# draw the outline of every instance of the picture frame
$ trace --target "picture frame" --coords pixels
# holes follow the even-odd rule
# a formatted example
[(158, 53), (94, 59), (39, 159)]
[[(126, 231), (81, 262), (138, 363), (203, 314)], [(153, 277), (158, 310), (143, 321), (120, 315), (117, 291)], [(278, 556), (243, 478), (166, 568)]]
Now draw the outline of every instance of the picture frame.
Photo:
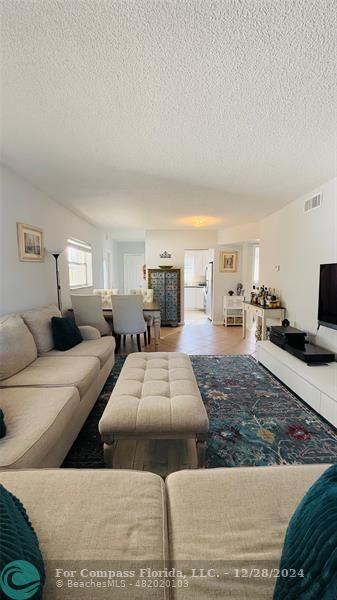
[(42, 262), (44, 259), (43, 230), (34, 226), (22, 223), (17, 223), (17, 231), (18, 253), (20, 261), (29, 262)]
[(225, 272), (232, 273), (237, 271), (237, 264), (238, 252), (236, 251), (220, 251), (220, 272)]

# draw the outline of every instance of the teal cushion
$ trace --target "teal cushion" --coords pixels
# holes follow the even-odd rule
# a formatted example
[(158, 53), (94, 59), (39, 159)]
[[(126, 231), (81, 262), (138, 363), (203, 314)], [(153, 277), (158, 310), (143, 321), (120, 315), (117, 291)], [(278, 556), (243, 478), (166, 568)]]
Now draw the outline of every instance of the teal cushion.
[(0, 484), (0, 529), (1, 533), (0, 554), (0, 597), (9, 598), (31, 598), (35, 600), (42, 598), (42, 591), (45, 580), (45, 573), (43, 560), (39, 546), (38, 539), (25, 509), (20, 500)]
[(81, 333), (74, 320), (70, 318), (52, 317), (51, 322), (52, 331), (55, 349), (57, 350), (64, 351), (68, 350), (82, 342), (83, 340)]
[[(337, 464), (324, 471), (322, 475), (310, 488), (300, 503), (291, 519), (286, 533), (280, 565), (280, 572), (286, 575), (278, 577), (274, 593), (274, 600), (336, 600), (337, 596)], [(291, 576), (294, 572), (298, 573), (296, 577)]]
[(4, 414), (1, 408), (0, 411), (0, 438), (3, 438), (6, 434), (6, 427), (4, 418)]

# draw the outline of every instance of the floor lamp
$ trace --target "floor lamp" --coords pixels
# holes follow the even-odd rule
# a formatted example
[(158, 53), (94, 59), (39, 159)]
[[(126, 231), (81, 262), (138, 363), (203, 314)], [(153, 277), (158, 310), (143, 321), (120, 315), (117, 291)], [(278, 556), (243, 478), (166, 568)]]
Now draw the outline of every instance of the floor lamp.
[(64, 249), (60, 249), (56, 250), (53, 250), (47, 251), (55, 258), (56, 276), (57, 293), (58, 303), (58, 307), (61, 313), (62, 311), (62, 305), (61, 290), (59, 274), (58, 261), (59, 257), (62, 253)]

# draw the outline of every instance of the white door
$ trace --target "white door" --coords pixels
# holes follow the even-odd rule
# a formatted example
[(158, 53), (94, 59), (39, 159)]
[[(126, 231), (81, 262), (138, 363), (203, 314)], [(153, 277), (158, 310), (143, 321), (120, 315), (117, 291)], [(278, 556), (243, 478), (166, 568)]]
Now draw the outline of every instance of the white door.
[(104, 289), (111, 289), (112, 287), (112, 254), (111, 250), (104, 248), (103, 251), (103, 275)]
[(144, 254), (124, 254), (124, 293), (128, 294), (131, 288), (141, 288), (145, 287), (145, 281), (143, 277)]

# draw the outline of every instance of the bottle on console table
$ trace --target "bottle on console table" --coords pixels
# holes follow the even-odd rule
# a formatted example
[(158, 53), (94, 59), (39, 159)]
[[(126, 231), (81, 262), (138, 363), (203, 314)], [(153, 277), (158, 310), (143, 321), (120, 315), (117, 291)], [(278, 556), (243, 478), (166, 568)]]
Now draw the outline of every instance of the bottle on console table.
[(255, 304), (256, 303), (257, 289), (255, 285), (253, 285), (252, 288), (251, 294), (251, 298), (250, 300), (251, 304)]
[(266, 305), (266, 295), (267, 291), (263, 284), (262, 285), (259, 292), (258, 297), (258, 303), (261, 307), (265, 307)]

